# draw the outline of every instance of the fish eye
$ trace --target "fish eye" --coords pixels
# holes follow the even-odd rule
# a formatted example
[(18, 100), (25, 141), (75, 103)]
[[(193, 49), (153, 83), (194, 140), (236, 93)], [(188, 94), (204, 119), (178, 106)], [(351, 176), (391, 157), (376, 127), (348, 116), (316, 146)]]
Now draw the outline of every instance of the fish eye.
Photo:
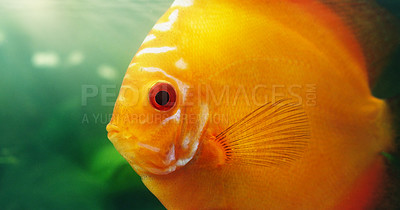
[(165, 83), (163, 83), (159, 82), (161, 83), (157, 83), (150, 89), (149, 96), (149, 100), (152, 106), (156, 109), (160, 111), (167, 111), (173, 108), (176, 103), (176, 92), (174, 88), (171, 84)]

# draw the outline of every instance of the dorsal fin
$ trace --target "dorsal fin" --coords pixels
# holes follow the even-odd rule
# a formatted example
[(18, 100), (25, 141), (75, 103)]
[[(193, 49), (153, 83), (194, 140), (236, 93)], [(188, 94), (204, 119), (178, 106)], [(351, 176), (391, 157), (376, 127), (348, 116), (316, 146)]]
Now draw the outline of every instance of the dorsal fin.
[[(367, 67), (370, 87), (373, 88), (382, 72), (386, 68), (393, 58), (392, 54), (400, 47), (400, 22), (399, 17), (400, 11), (396, 11), (396, 8), (400, 8), (400, 0), (319, 0), (324, 4), (331, 8), (335, 13), (339, 15), (346, 24), (351, 28), (362, 47)], [(391, 6), (391, 11), (390, 11), (382, 6)]]

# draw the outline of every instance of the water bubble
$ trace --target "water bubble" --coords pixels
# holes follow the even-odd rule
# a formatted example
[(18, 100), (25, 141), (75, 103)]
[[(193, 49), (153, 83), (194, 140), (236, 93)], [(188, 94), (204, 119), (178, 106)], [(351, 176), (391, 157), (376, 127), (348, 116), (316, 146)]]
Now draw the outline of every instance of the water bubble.
[(35, 52), (32, 58), (32, 62), (35, 67), (56, 67), (59, 63), (59, 59), (60, 61), (58, 54), (54, 52)]
[(71, 53), (69, 54), (71, 55), (69, 55), (67, 60), (68, 64), (74, 65), (78, 65), (82, 63), (84, 61), (85, 57), (83, 53), (79, 51), (75, 51)]
[(116, 76), (116, 70), (112, 67), (108, 65), (100, 65), (97, 70), (98, 73), (100, 77), (104, 78), (105, 79), (110, 79), (110, 80), (115, 78)]

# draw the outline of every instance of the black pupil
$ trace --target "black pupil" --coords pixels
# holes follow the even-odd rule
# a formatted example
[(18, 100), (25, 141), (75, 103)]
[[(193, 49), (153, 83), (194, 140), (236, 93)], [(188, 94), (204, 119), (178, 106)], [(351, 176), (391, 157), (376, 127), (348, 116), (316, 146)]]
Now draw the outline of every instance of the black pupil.
[(155, 101), (158, 102), (156, 103), (162, 106), (165, 106), (169, 101), (169, 97), (170, 97), (168, 92), (165, 91), (161, 91), (157, 93), (155, 97)]

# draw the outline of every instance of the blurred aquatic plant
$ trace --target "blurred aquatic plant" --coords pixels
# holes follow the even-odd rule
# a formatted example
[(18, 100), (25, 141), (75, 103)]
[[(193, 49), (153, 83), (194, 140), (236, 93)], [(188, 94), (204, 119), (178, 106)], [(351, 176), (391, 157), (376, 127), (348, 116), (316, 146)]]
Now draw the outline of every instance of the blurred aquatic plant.
[(3, 148), (0, 152), (0, 165), (3, 164), (3, 165), (10, 164), (17, 164), (18, 162), (17, 158), (15, 156), (11, 155), (9, 150), (5, 148)]

